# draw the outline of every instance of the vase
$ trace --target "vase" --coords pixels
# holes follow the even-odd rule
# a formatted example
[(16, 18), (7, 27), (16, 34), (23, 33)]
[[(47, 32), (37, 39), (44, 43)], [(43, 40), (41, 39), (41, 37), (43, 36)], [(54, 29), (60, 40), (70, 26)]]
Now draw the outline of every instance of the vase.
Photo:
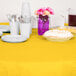
[(49, 30), (49, 16), (48, 15), (44, 16), (43, 15), (39, 15), (38, 22), (38, 35), (42, 35), (47, 31)]
[(31, 22), (31, 12), (30, 3), (28, 2), (23, 2), (22, 5), (21, 14), (24, 19), (24, 22), (29, 23)]

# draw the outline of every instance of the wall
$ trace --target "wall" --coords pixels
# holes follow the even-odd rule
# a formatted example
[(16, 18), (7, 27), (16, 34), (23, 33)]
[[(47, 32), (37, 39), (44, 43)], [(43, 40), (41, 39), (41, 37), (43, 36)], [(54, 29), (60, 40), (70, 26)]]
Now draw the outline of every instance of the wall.
[[(53, 8), (55, 12), (55, 16), (52, 17), (52, 22), (53, 22), (56, 16), (61, 14), (65, 16), (67, 13), (67, 9), (71, 7), (71, 8), (75, 8), (76, 4), (76, 0), (27, 0), (30, 2), (31, 6), (31, 12), (34, 17), (34, 12), (37, 8), (49, 6)], [(0, 22), (8, 22), (8, 20), (6, 16), (8, 13), (15, 14), (20, 14), (21, 10), (21, 8), (22, 0), (0, 0)], [(57, 18), (56, 17), (56, 19), (57, 19)], [(66, 19), (66, 21), (67, 21), (67, 20)]]

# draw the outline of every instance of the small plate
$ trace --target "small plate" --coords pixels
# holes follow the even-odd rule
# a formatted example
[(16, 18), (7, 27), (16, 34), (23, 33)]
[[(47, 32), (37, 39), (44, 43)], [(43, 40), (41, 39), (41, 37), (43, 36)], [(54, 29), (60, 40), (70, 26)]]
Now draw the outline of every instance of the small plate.
[(1, 39), (6, 42), (12, 43), (16, 43), (23, 42), (27, 40), (27, 38), (21, 35), (5, 35), (4, 37), (3, 35)]
[(0, 31), (4, 32), (5, 33), (10, 32), (10, 26), (6, 25), (0, 25)]

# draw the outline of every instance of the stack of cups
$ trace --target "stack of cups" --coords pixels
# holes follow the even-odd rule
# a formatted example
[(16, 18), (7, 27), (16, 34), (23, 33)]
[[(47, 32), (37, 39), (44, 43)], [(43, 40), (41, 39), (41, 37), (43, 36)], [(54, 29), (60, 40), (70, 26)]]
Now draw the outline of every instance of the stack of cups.
[(23, 2), (22, 6), (21, 17), (22, 15), (22, 20), (20, 22), (20, 29), (21, 35), (25, 36), (25, 37), (29, 38), (29, 37), (32, 32), (31, 19), (31, 15), (30, 4), (27, 2)]

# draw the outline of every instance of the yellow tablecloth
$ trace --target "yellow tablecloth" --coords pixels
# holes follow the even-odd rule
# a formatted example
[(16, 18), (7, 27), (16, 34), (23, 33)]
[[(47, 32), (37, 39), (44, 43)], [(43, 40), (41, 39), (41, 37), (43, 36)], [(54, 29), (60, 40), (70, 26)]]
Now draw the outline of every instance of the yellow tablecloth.
[(0, 41), (0, 76), (76, 76), (76, 38), (73, 38), (73, 39), (66, 42), (51, 42), (46, 40), (40, 36), (38, 36), (37, 31), (38, 30), (33, 29), (33, 32), (30, 38), (30, 39), (25, 42), (21, 43), (8, 43), (1, 41), (1, 38)]

